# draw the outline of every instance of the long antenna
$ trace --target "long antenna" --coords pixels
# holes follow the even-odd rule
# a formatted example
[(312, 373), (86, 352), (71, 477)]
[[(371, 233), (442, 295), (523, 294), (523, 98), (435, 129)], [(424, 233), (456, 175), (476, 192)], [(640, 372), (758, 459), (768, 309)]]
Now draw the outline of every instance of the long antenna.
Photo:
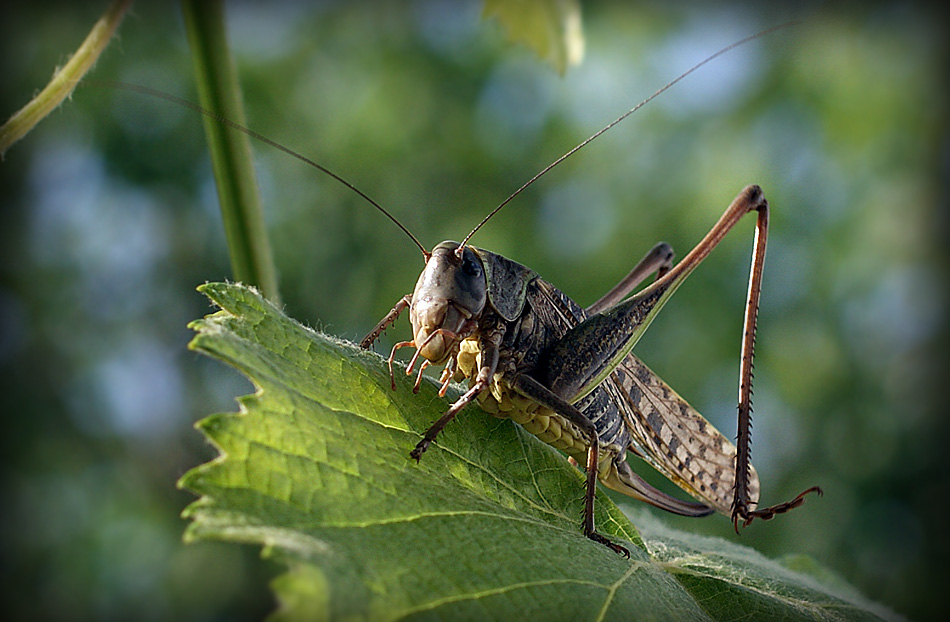
[(334, 179), (360, 196), (396, 224), (419, 248), (427, 261), (430, 254), (413, 234), (389, 212), (378, 203), (354, 185), (329, 169), (305, 156), (253, 130), (221, 116), (190, 101), (162, 91), (144, 86), (109, 80), (86, 80), (85, 85), (101, 85), (133, 92), (162, 99), (185, 107), (211, 118), (228, 127), (241, 132), (252, 138), (271, 146), (313, 167)]
[(769, 28), (748, 36), (721, 49), (691, 67), (632, 108), (599, 130), (548, 165), (530, 179), (510, 195), (476, 225), (472, 231), (463, 239), (458, 248), (459, 254), (475, 233), (512, 200), (541, 177), (568, 158), (635, 112), (691, 74), (708, 63), (736, 48), (770, 33), (794, 25), (798, 22), (793, 21)]

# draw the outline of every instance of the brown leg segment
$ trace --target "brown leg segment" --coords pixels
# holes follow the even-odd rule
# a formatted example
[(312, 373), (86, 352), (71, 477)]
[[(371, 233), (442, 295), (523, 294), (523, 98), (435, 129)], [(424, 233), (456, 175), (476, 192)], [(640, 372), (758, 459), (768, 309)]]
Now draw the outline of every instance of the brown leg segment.
[(674, 255), (672, 247), (663, 241), (653, 247), (619, 283), (606, 294), (585, 310), (589, 315), (603, 311), (615, 305), (625, 298), (634, 288), (653, 272), (657, 272), (657, 278), (661, 278), (671, 268)]
[(760, 509), (751, 510), (752, 501), (748, 492), (751, 458), (751, 436), (753, 363), (758, 311), (761, 291), (768, 229), (769, 213), (768, 202), (756, 187), (757, 192), (750, 192), (750, 211), (757, 211), (757, 221), (744, 322), (740, 366), (735, 494), (732, 511), (732, 519), (737, 533), (740, 519), (746, 526), (756, 518), (768, 520), (778, 514), (786, 512), (803, 504), (805, 495), (812, 492), (823, 493), (819, 487), (813, 487), (801, 493), (791, 501)]
[(360, 343), (360, 347), (368, 350), (384, 330), (394, 322), (403, 311), (410, 306), (411, 300), (411, 294), (408, 294), (399, 300), (393, 308)]
[(824, 495), (822, 489), (817, 486), (813, 486), (802, 492), (790, 501), (761, 509), (752, 510), (748, 510), (743, 514), (734, 512), (733, 517), (734, 527), (738, 534), (738, 525), (740, 518), (743, 520), (743, 527), (747, 526), (756, 518), (763, 520), (769, 520), (778, 514), (782, 514), (800, 506), (804, 503), (805, 496), (814, 492), (820, 496)]
[[(423, 438), (410, 453), (410, 457), (418, 462), (423, 454), (446, 425), (453, 420), (462, 409), (477, 398), (478, 394), (486, 390), (497, 368), (499, 357), (498, 345), (493, 341), (484, 338), (480, 343), (483, 363), (471, 388), (458, 399), (441, 418), (434, 423), (427, 431)], [(501, 335), (497, 338), (500, 342)]]
[(447, 424), (453, 420), (461, 410), (475, 399), (477, 395), (487, 388), (487, 383), (477, 382), (451, 406), (448, 411), (427, 430), (423, 438), (410, 453), (410, 457), (418, 462), (423, 454)]
[(545, 387), (538, 381), (528, 376), (520, 375), (512, 385), (517, 391), (563, 416), (585, 433), (589, 443), (586, 468), (587, 472), (583, 526), (584, 533), (588, 538), (605, 546), (617, 553), (629, 558), (629, 551), (624, 547), (611, 541), (606, 537), (596, 531), (594, 517), (594, 505), (598, 474), (599, 452), (599, 441), (594, 424), (573, 406)]

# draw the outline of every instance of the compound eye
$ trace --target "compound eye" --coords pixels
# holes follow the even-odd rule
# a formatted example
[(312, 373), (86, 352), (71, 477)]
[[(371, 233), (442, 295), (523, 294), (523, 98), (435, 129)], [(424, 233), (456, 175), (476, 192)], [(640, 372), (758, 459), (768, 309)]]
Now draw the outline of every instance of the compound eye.
[(470, 277), (476, 277), (481, 275), (482, 269), (479, 261), (478, 261), (468, 253), (466, 253), (463, 259), (462, 270), (464, 274)]

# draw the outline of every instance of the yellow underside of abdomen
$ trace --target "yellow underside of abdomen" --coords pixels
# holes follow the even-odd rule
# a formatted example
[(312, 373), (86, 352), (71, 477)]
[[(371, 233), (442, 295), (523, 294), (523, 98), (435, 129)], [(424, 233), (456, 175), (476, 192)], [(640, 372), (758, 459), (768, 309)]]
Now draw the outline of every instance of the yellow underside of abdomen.
[[(479, 407), (498, 418), (508, 418), (519, 424), (527, 431), (552, 447), (563, 451), (583, 465), (586, 463), (589, 444), (580, 429), (562, 416), (535, 401), (520, 394), (513, 390), (504, 377), (502, 372), (497, 372), (491, 382), (489, 389), (478, 396)], [(458, 358), (458, 365), (455, 380), (460, 381), (464, 378), (473, 379), (477, 374), (479, 367), (479, 349), (475, 338), (462, 341)], [(602, 451), (599, 457), (598, 471), (601, 478), (607, 477), (613, 464), (613, 455), (609, 452)]]

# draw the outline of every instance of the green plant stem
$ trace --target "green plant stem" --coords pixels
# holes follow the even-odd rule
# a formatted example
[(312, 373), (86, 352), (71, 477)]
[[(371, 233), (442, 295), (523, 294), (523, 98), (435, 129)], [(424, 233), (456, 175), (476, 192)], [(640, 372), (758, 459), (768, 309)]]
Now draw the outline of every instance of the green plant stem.
[(115, 0), (94, 26), (87, 37), (65, 65), (54, 72), (54, 76), (44, 89), (22, 108), (13, 115), (0, 129), (0, 158), (4, 155), (8, 148), (23, 137), (40, 121), (48, 115), (68, 97), (82, 78), (93, 66), (110, 41), (114, 32), (131, 3), (131, 0)]
[[(234, 278), (241, 282), (259, 287), (265, 296), (273, 302), (280, 302), (276, 273), (262, 213), (249, 142), (245, 135), (231, 130), (217, 121), (205, 116), (204, 125), (209, 146)], [(227, 42), (223, 8), (220, 0), (182, 0), (184, 19), (193, 60), (201, 105), (213, 113), (242, 125), (246, 125), (236, 72)]]

